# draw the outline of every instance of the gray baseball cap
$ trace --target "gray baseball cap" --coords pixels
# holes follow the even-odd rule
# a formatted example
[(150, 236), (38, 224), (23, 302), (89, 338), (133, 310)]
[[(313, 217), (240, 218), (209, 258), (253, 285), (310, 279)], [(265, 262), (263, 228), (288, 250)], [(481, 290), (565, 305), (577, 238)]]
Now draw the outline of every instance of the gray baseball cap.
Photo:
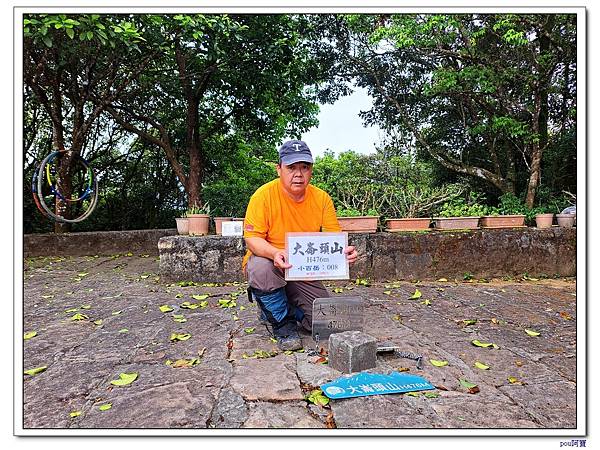
[(291, 140), (284, 143), (279, 150), (279, 160), (281, 165), (289, 165), (300, 162), (314, 163), (313, 158), (310, 150), (306, 143), (300, 140)]

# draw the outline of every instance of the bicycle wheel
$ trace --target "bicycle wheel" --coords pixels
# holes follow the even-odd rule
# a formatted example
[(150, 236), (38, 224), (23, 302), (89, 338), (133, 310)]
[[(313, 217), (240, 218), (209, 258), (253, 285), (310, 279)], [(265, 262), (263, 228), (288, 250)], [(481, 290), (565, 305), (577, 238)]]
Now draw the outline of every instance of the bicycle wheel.
[[(75, 155), (76, 161), (84, 167), (87, 177), (87, 182), (83, 193), (75, 198), (66, 199), (58, 190), (55, 184), (52, 184), (51, 173), (48, 165), (52, 163), (54, 159), (67, 153), (63, 150), (54, 152), (47, 156), (41, 163), (37, 172), (37, 196), (41, 207), (46, 215), (50, 218), (58, 222), (65, 223), (77, 223), (86, 219), (93, 211), (97, 203), (98, 197), (98, 180), (88, 162), (79, 155)], [(48, 182), (54, 198), (59, 197), (64, 201), (72, 203), (77, 202), (82, 202), (85, 207), (84, 211), (80, 216), (73, 219), (67, 219), (60, 215), (54, 213), (47, 205), (43, 195), (43, 181), (45, 178)], [(79, 183), (77, 175), (75, 178), (75, 183)]]

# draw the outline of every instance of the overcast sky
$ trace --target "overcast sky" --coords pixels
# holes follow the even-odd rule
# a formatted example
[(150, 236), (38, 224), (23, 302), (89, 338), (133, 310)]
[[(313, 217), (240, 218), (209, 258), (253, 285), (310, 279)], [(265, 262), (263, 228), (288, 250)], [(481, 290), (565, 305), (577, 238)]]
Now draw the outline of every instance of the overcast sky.
[(366, 154), (375, 152), (375, 145), (380, 142), (380, 131), (378, 127), (364, 127), (362, 121), (358, 116), (359, 112), (370, 109), (372, 100), (363, 88), (356, 88), (355, 93), (350, 96), (340, 98), (334, 105), (321, 105), (321, 110), (319, 116), (319, 126), (302, 135), (302, 140), (306, 142), (314, 156), (321, 156), (328, 148), (336, 154), (351, 149), (357, 152)]

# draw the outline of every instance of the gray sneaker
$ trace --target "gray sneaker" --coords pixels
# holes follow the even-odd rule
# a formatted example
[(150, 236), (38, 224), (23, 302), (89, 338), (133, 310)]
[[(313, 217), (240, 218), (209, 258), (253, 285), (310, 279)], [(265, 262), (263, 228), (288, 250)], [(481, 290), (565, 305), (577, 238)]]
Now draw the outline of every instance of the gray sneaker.
[(298, 350), (303, 348), (301, 340), (297, 330), (297, 327), (295, 323), (289, 323), (274, 331), (275, 338), (277, 341), (278, 348), (283, 351), (293, 351)]
[(286, 337), (276, 336), (277, 344), (278, 348), (283, 351), (294, 351), (299, 350), (303, 348), (302, 343), (299, 337), (287, 336)]

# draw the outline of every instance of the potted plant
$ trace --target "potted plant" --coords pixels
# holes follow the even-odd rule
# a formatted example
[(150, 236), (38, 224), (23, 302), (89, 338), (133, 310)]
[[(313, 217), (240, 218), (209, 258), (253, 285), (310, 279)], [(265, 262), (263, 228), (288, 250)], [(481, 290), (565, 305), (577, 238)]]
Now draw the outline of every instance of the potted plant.
[(528, 214), (528, 218), (531, 222), (535, 221), (536, 227), (541, 229), (544, 228), (551, 228), (553, 224), (554, 214), (549, 206), (539, 206), (529, 210)]
[(570, 214), (566, 213), (564, 214), (560, 213), (562, 214), (556, 214), (557, 223), (559, 227), (566, 228), (572, 228), (574, 224), (575, 220), (575, 214)]
[(187, 215), (187, 212), (183, 212), (181, 217), (179, 217), (175, 218), (176, 222), (177, 230), (179, 235), (187, 235), (189, 232), (189, 223)]
[(498, 207), (491, 207), (485, 208), (485, 214), (481, 218), (481, 228), (506, 228), (525, 227), (525, 207), (515, 195), (511, 193), (507, 193), (500, 197), (500, 202)]
[(408, 183), (400, 189), (394, 185), (386, 186), (383, 190), (384, 199), (382, 206), (387, 217), (385, 223), (385, 231), (393, 232), (410, 231), (426, 231), (430, 229), (431, 220), (431, 210), (437, 206), (454, 198), (461, 194), (463, 186), (456, 184), (437, 186), (430, 186), (426, 184)]
[(560, 214), (556, 214), (557, 222), (560, 227), (570, 228), (576, 225), (576, 195), (573, 194), (567, 191), (562, 191), (566, 196), (571, 204), (571, 205), (563, 209)]
[(486, 211), (485, 207), (476, 201), (476, 196), (471, 195), (470, 198), (471, 203), (467, 203), (465, 199), (461, 197), (456, 198), (449, 202), (445, 202), (439, 213), (439, 216), (433, 218), (435, 228), (444, 230), (451, 229), (477, 229), (480, 217), (485, 215)]
[(553, 224), (554, 213), (539, 213), (535, 215), (536, 224), (537, 228), (551, 228)]
[(386, 219), (386, 226), (385, 231), (391, 232), (408, 231), (425, 231), (430, 229), (431, 219), (430, 217), (423, 218), (421, 217), (408, 217), (406, 218), (398, 218)]
[(191, 207), (185, 212), (188, 218), (189, 228), (189, 235), (192, 236), (207, 235), (209, 230), (210, 216), (210, 207), (207, 203), (202, 206), (198, 207)]
[(338, 209), (336, 212), (339, 224), (343, 231), (346, 231), (351, 233), (366, 232), (376, 232), (379, 216), (376, 210), (370, 209), (363, 213), (357, 209), (351, 208), (347, 208), (345, 209)]

